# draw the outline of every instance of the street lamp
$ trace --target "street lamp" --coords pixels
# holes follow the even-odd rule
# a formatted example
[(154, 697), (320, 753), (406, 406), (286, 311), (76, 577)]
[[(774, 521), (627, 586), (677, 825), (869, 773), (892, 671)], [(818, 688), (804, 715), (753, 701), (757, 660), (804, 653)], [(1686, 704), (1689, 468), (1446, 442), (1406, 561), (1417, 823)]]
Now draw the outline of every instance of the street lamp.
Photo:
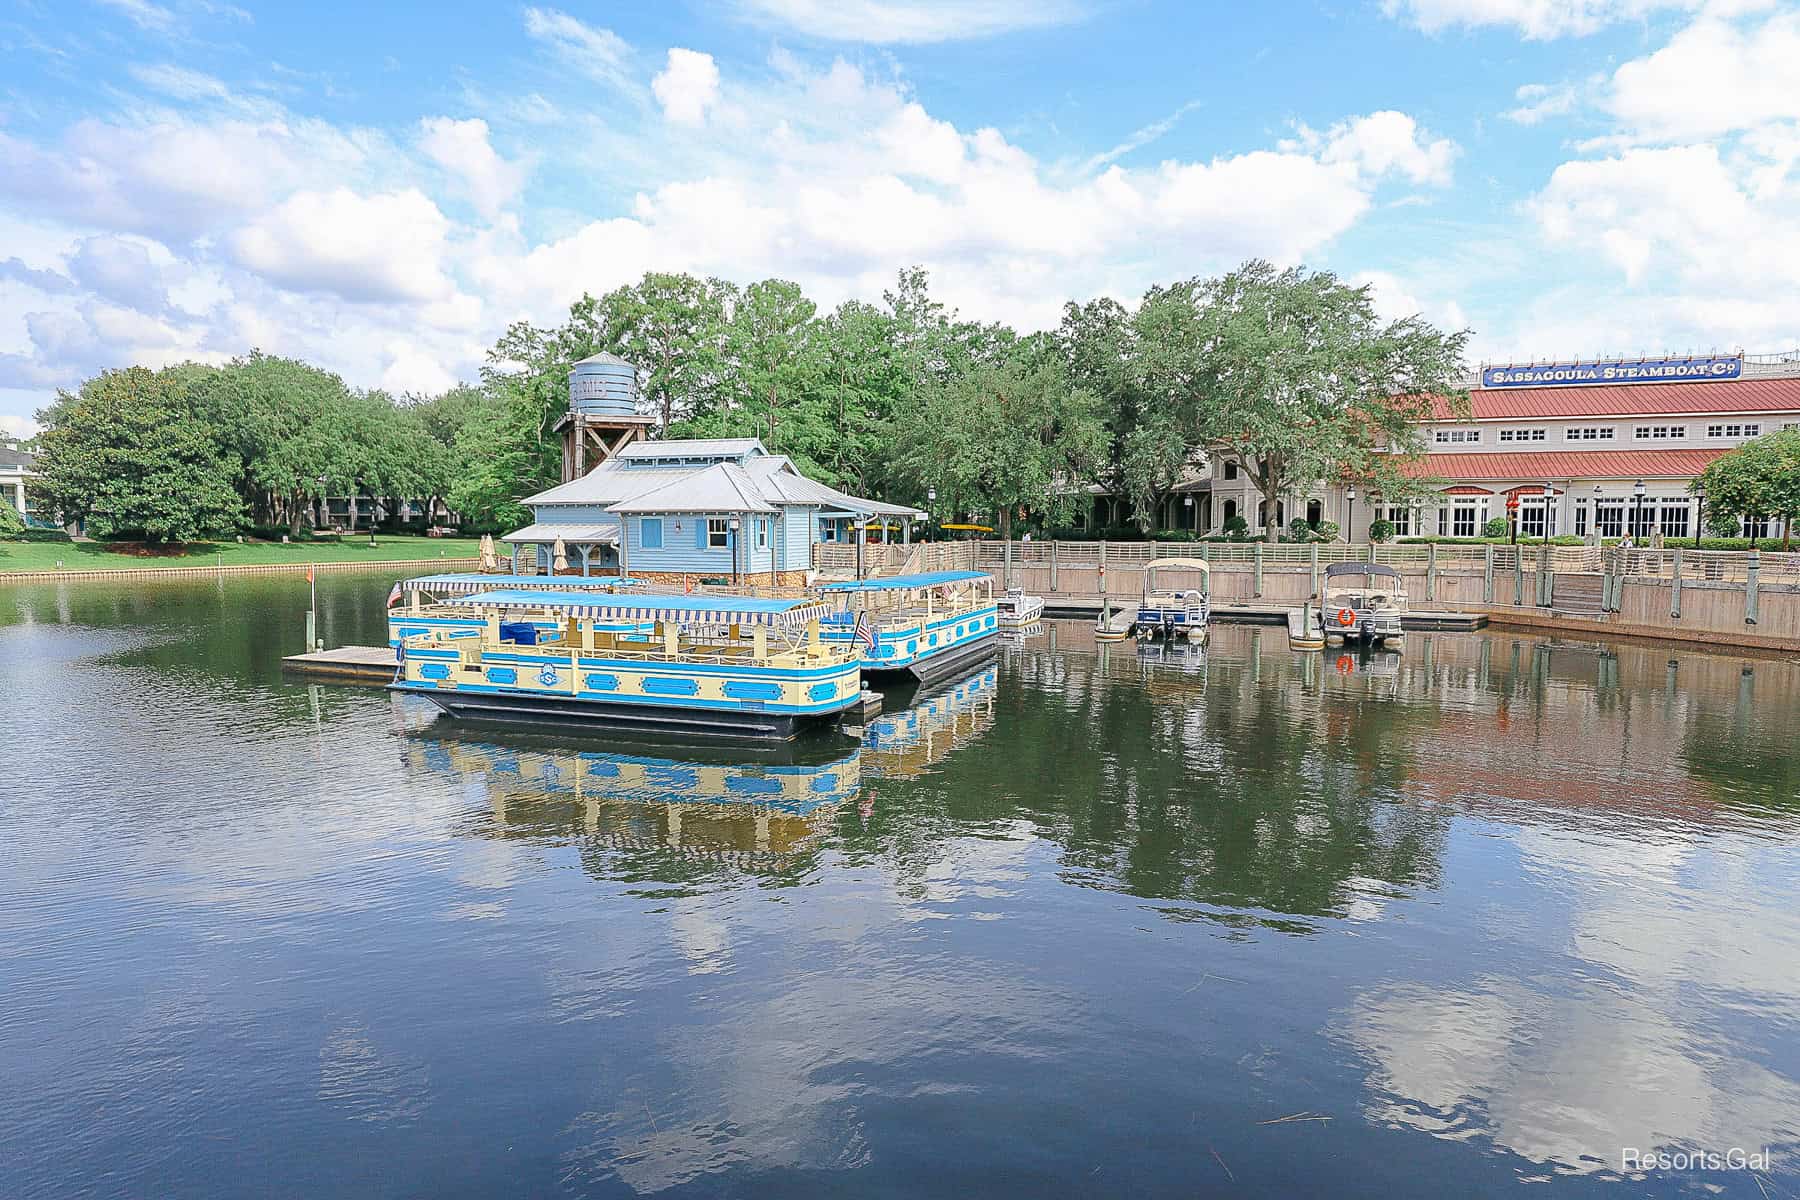
[(1704, 517), (1704, 510), (1705, 492), (1703, 487), (1697, 485), (1694, 490), (1696, 501), (1694, 540), (1694, 547), (1697, 551), (1700, 547), (1701, 533)]
[(1638, 539), (1644, 537), (1644, 529), (1642, 512), (1646, 491), (1645, 483), (1641, 479), (1636, 481), (1633, 488), (1634, 504), (1633, 527), (1632, 534), (1634, 542)]
[(1190, 529), (1197, 533), (1197, 527), (1195, 513), (1195, 503), (1193, 495), (1189, 494), (1184, 499), (1184, 505), (1187, 510), (1190, 527)]
[(1346, 525), (1344, 531), (1344, 539), (1348, 545), (1353, 541), (1354, 521), (1353, 517), (1356, 492), (1354, 485), (1350, 485), (1346, 492), (1347, 505), (1346, 514)]
[(733, 580), (734, 584), (739, 582), (738, 549), (740, 522), (738, 517), (732, 516), (728, 522)]
[(1552, 535), (1552, 518), (1554, 490), (1553, 482), (1548, 480), (1542, 484), (1544, 512), (1544, 521), (1543, 530), (1544, 544), (1547, 546)]

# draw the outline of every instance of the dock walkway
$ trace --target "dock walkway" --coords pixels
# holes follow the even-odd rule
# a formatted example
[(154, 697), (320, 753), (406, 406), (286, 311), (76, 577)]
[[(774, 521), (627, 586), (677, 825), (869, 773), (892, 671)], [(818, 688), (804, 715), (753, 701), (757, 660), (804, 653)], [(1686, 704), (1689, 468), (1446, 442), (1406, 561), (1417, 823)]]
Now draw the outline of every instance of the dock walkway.
[(344, 646), (338, 648), (286, 656), (282, 660), (283, 671), (341, 682), (361, 682), (384, 684), (392, 681), (398, 666), (395, 650), (387, 646)]

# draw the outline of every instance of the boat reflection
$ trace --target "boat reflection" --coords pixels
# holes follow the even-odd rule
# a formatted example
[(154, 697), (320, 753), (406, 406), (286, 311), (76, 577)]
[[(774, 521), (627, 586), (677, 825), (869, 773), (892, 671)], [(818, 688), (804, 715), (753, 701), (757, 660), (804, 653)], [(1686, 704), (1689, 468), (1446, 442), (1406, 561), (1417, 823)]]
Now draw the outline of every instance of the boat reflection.
[(893, 709), (864, 726), (862, 759), (864, 768), (871, 776), (898, 779), (916, 779), (937, 767), (956, 750), (973, 742), (994, 726), (999, 664), (991, 662), (951, 683), (907, 693), (888, 693), (887, 702)]
[(710, 756), (698, 746), (683, 758), (571, 749), (551, 744), (503, 743), (421, 734), (407, 753), (409, 765), (457, 779), (464, 787), (479, 787), (489, 803), (493, 827), (502, 836), (578, 836), (619, 849), (660, 849), (748, 863), (800, 853), (813, 847), (839, 807), (855, 799), (861, 790), (860, 753), (836, 740), (822, 751), (833, 756), (816, 762), (819, 752), (789, 756), (797, 761), (744, 762)]

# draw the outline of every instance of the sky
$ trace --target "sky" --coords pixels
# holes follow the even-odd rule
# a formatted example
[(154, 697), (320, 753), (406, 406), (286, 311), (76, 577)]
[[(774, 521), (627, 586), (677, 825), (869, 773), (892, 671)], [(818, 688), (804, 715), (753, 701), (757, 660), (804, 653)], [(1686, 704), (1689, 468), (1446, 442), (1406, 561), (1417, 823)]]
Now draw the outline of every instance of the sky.
[(255, 349), (326, 365), (357, 387), (429, 394), (475, 376), (496, 336), (515, 320), (557, 324), (571, 302), (661, 270), (798, 281), (822, 305), (880, 297), (904, 266), (924, 265), (939, 296), (969, 318), (1053, 328), (1065, 301), (1108, 295), (1130, 304), (1150, 285), (1220, 272), (1251, 256), (1325, 269), (1372, 288), (1381, 311), (1472, 331), (1471, 362), (1800, 347), (1800, 4), (1766, 0), (1376, 0), (1238, 5), (1119, 0), (755, 0), (443, 5), (201, 0), (0, 0), (0, 155), (0, 432), (24, 433), (53, 394), (110, 367), (227, 360)]

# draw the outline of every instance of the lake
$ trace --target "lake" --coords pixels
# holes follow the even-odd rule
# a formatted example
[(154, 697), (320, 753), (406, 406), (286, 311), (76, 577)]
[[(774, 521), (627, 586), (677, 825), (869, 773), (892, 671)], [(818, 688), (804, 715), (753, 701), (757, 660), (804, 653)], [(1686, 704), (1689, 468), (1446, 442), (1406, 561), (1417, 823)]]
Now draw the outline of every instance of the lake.
[[(1800, 1195), (1800, 665), (1643, 644), (1601, 646), (1504, 633), (1410, 635), (1404, 657), (1289, 653), (1280, 629), (1224, 627), (1205, 653), (1096, 649), (1082, 624), (1060, 623), (938, 694), (901, 698), (860, 743), (835, 736), (766, 756), (459, 730), (415, 698), (284, 681), (278, 657), (300, 649), (307, 585), (299, 579), (0, 587), (0, 1081), (0, 1194), (8, 1197), (463, 1196), (1101, 1196)], [(321, 632), (329, 644), (382, 642), (387, 576), (321, 576)], [(1769, 1153), (1759, 1170), (1674, 1154)]]

